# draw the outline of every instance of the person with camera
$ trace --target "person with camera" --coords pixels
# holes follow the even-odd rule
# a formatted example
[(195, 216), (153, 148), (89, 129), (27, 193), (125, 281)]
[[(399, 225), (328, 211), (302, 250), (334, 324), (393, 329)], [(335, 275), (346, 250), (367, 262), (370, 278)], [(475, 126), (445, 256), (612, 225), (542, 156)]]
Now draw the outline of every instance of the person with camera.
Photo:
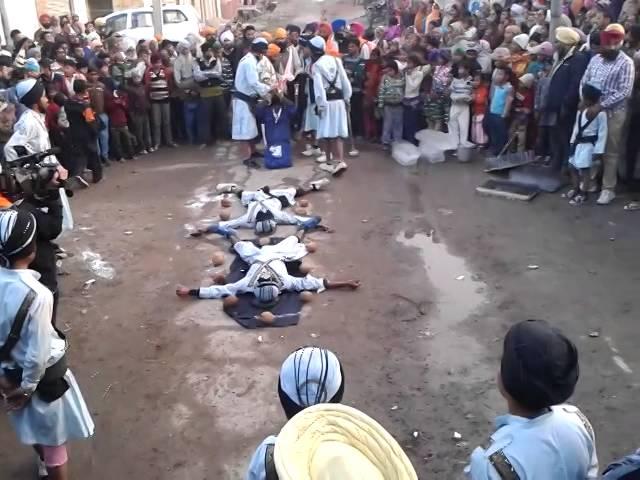
[(0, 390), (10, 421), (20, 442), (33, 447), (37, 454), (40, 478), (52, 480), (69, 480), (67, 445), (69, 441), (89, 438), (94, 433), (94, 424), (73, 374), (67, 367), (66, 352), (68, 346), (65, 338), (54, 329), (51, 323), (53, 300), (51, 292), (37, 280), (39, 275), (29, 268), (36, 255), (36, 221), (33, 215), (23, 210), (5, 209), (0, 212)]
[[(55, 156), (51, 155), (40, 161), (38, 171), (29, 176), (25, 181), (30, 183), (27, 188), (22, 188), (25, 196), (16, 203), (16, 207), (32, 214), (37, 221), (38, 226), (36, 240), (38, 249), (31, 267), (41, 275), (41, 283), (51, 290), (54, 299), (52, 321), (55, 326), (58, 298), (56, 255), (57, 246), (52, 242), (60, 235), (62, 228), (62, 206), (58, 189), (60, 182), (66, 180), (67, 172), (58, 162)], [(5, 155), (8, 166), (19, 157), (48, 151), (51, 147), (48, 132), (45, 125), (44, 116), (48, 103), (43, 84), (33, 79), (28, 79), (17, 84), (16, 91), (19, 99), (28, 108), (15, 125), (13, 134), (5, 146)]]

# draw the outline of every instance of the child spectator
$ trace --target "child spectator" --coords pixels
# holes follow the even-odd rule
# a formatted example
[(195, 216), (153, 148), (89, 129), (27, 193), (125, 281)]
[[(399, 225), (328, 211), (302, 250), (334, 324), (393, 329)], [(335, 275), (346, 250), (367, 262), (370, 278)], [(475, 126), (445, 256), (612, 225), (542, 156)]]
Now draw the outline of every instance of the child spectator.
[(377, 96), (382, 76), (383, 65), (381, 59), (381, 51), (376, 47), (371, 53), (370, 59), (366, 61), (365, 68), (364, 94), (363, 101), (364, 131), (365, 139), (372, 141), (379, 141), (379, 121), (375, 116), (377, 104)]
[(429, 128), (434, 130), (441, 131), (444, 123), (448, 122), (449, 98), (447, 93), (451, 80), (451, 65), (449, 64), (450, 56), (449, 52), (444, 49), (440, 49), (435, 56), (436, 65), (433, 75), (431, 89), (425, 107), (425, 113)]
[(364, 121), (363, 106), (363, 93), (365, 70), (365, 61), (361, 58), (360, 51), (360, 42), (357, 38), (352, 38), (347, 41), (347, 49), (348, 53), (342, 58), (344, 67), (352, 87), (352, 94), (350, 102), (350, 115), (352, 131), (351, 134), (358, 137), (363, 136), (364, 132), (363, 119)]
[(513, 115), (510, 128), (510, 137), (513, 138), (515, 136), (517, 140), (517, 151), (524, 152), (527, 147), (527, 131), (529, 127), (534, 106), (534, 88), (535, 78), (533, 74), (528, 73), (522, 76), (518, 80), (518, 84), (513, 103)]
[(115, 88), (123, 88), (125, 83), (125, 78), (128, 77), (128, 73), (130, 69), (130, 65), (126, 61), (126, 55), (122, 52), (118, 52), (112, 56), (113, 63), (110, 67), (110, 75), (113, 80), (115, 84)]
[(544, 42), (528, 49), (530, 56), (530, 61), (526, 72), (533, 74), (537, 77), (545, 68), (545, 66), (553, 63), (553, 55), (554, 51), (553, 46), (550, 42)]
[(455, 140), (458, 146), (467, 148), (472, 146), (468, 141), (470, 114), (470, 110), (469, 105), (472, 99), (472, 79), (466, 62), (463, 61), (458, 64), (457, 75), (451, 82), (450, 91), (451, 106), (449, 116), (449, 133)]
[(551, 128), (555, 123), (555, 115), (547, 111), (548, 93), (550, 82), (551, 63), (546, 63), (537, 80), (534, 98), (534, 114), (537, 126), (537, 131), (535, 152), (539, 160), (548, 161), (551, 154), (550, 144)]
[(387, 59), (384, 64), (384, 74), (382, 78), (378, 94), (378, 107), (383, 116), (383, 127), (382, 142), (385, 148), (389, 148), (392, 142), (398, 141), (402, 140), (403, 126), (403, 112), (402, 101), (404, 97), (405, 85), (405, 78), (400, 72), (397, 60)]
[(52, 146), (60, 148), (60, 153), (58, 157), (62, 166), (68, 170), (70, 166), (69, 157), (69, 153), (71, 146), (68, 137), (68, 131), (69, 125), (64, 108), (66, 98), (63, 93), (58, 92), (53, 96), (52, 101), (48, 103), (45, 115), (45, 124), (50, 135)]
[(88, 73), (87, 80), (88, 93), (91, 107), (99, 120), (98, 144), (100, 157), (103, 165), (108, 166), (110, 153), (109, 146), (109, 117), (105, 110), (105, 96), (106, 88), (104, 84), (99, 81), (99, 71), (95, 68), (91, 68)]
[(488, 138), (484, 129), (484, 119), (488, 108), (489, 92), (489, 87), (491, 74), (485, 74), (477, 73), (474, 77), (473, 87), (472, 112), (472, 117), (471, 138), (473, 143), (480, 146), (485, 146), (488, 142)]
[(105, 109), (109, 116), (110, 136), (113, 149), (112, 154), (113, 158), (117, 161), (132, 160), (134, 154), (129, 131), (127, 115), (129, 106), (128, 96), (126, 91), (117, 89), (111, 94), (106, 96), (105, 101)]
[(488, 135), (490, 148), (492, 154), (497, 155), (501, 152), (507, 143), (508, 139), (508, 134), (507, 119), (510, 113), (513, 100), (513, 87), (509, 81), (511, 73), (509, 69), (502, 67), (494, 69), (493, 77), (493, 81), (490, 92), (489, 114), (486, 118), (485, 129)]
[(282, 92), (278, 90), (278, 93), (272, 95), (270, 106), (261, 106), (256, 109), (256, 121), (264, 126), (265, 146), (265, 165), (269, 168), (282, 168), (291, 166), (291, 148), (290, 144), (291, 134), (291, 124), (294, 118), (296, 111), (296, 106), (290, 101), (284, 97)]
[(222, 54), (222, 47), (220, 43), (207, 41), (201, 46), (202, 58), (197, 60), (194, 69), (194, 78), (199, 86), (201, 102), (198, 117), (198, 132), (199, 142), (203, 145), (209, 145), (215, 140), (226, 137), (226, 113), (225, 92), (228, 88), (229, 74), (231, 67), (229, 62)]
[(72, 147), (72, 163), (69, 167), (69, 177), (75, 177), (80, 184), (88, 186), (82, 175), (86, 166), (93, 172), (92, 181), (97, 184), (102, 178), (102, 165), (99, 159), (97, 149), (97, 142), (98, 122), (94, 112), (90, 106), (86, 80), (77, 80), (74, 84), (74, 94), (65, 104), (64, 108), (69, 124), (69, 137)]
[(142, 82), (142, 75), (136, 70), (131, 71), (131, 77), (126, 88), (129, 101), (129, 116), (131, 123), (131, 130), (136, 140), (136, 154), (144, 155), (155, 150), (152, 143), (149, 118), (150, 110), (150, 105), (145, 88)]
[(414, 53), (409, 56), (407, 62), (407, 66), (405, 70), (405, 89), (403, 101), (403, 138), (413, 143), (417, 143), (415, 135), (420, 128), (421, 119), (423, 108), (423, 101), (420, 95), (420, 91), (422, 83), (425, 77), (431, 70), (431, 65), (423, 65), (423, 60), (419, 54)]
[(582, 88), (582, 108), (577, 115), (571, 139), (571, 154), (569, 161), (571, 168), (572, 188), (566, 195), (572, 205), (580, 205), (587, 200), (590, 187), (591, 175), (591, 168), (595, 160), (601, 160), (605, 151), (607, 135), (607, 112), (601, 111), (590, 120), (587, 115), (587, 110), (594, 105), (598, 104), (602, 91), (586, 83)]
[(158, 150), (163, 137), (166, 144), (171, 147), (178, 147), (173, 141), (171, 126), (170, 92), (172, 87), (171, 82), (172, 82), (170, 73), (162, 63), (162, 59), (159, 54), (154, 54), (151, 58), (151, 66), (147, 71), (144, 78), (144, 82), (151, 105), (151, 115), (154, 146), (154, 150)]

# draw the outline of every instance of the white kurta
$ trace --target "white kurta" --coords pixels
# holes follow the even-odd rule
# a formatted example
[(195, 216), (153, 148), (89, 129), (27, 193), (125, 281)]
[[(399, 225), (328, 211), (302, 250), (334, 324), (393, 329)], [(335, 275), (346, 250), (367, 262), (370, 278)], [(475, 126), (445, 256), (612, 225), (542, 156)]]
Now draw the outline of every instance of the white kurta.
[(267, 449), (269, 445), (275, 445), (277, 437), (272, 435), (263, 440), (254, 453), (251, 459), (245, 480), (265, 480), (266, 478), (265, 457)]
[(265, 194), (262, 190), (252, 191), (245, 191), (242, 193), (241, 202), (247, 209), (246, 213), (236, 218), (226, 221), (219, 222), (219, 226), (227, 228), (254, 228), (256, 223), (256, 217), (259, 212), (271, 212), (276, 223), (283, 225), (300, 225), (304, 222), (310, 219), (310, 217), (298, 216), (291, 214), (283, 209), (283, 205), (277, 197), (283, 196), (287, 198), (288, 202), (292, 207), (295, 203), (296, 188), (288, 188), (286, 189), (270, 190), (271, 196)]
[(261, 270), (267, 266), (276, 274), (282, 286), (281, 290), (290, 291), (324, 291), (324, 280), (310, 275), (303, 277), (293, 277), (288, 272), (285, 262), (300, 260), (308, 253), (304, 244), (300, 243), (297, 237), (291, 235), (275, 245), (268, 245), (258, 248), (252, 242), (246, 241), (237, 242), (234, 246), (236, 252), (250, 267), (245, 276), (237, 282), (220, 286), (216, 285), (199, 289), (199, 297), (205, 299), (215, 299), (237, 294), (253, 292)]
[[(18, 310), (29, 289), (37, 294), (30, 309), (20, 338), (11, 353), (12, 361), (2, 363), (2, 368), (13, 368), (17, 366), (23, 369), (21, 388), (33, 392), (48, 367), (59, 361), (66, 352), (66, 343), (54, 330), (51, 323), (53, 303), (52, 293), (38, 281), (39, 273), (29, 270), (11, 270), (0, 267), (0, 298), (3, 300), (0, 305), (0, 345), (5, 343)], [(62, 397), (51, 403), (43, 402), (36, 391), (26, 406), (20, 410), (9, 413), (9, 419), (22, 443), (30, 445), (60, 446), (70, 440), (86, 438), (93, 434), (94, 425), (72, 372), (68, 369), (64, 377), (70, 387)]]
[[(316, 138), (347, 138), (349, 134), (347, 112), (345, 102), (349, 102), (352, 94), (351, 84), (340, 60), (329, 55), (324, 55), (313, 64), (313, 75), (315, 102), (320, 112)], [(343, 100), (326, 100), (326, 89), (335, 78), (334, 86), (342, 91)]]
[[(14, 128), (14, 132), (4, 147), (5, 157), (8, 163), (19, 157), (13, 147), (16, 146), (24, 146), (29, 154), (46, 151), (51, 148), (49, 133), (45, 125), (45, 116), (28, 108), (20, 117)], [(55, 159), (55, 156), (51, 156), (46, 160)]]
[[(249, 53), (241, 59), (238, 65), (234, 83), (235, 90), (243, 94), (250, 96), (265, 96), (269, 91), (271, 87), (259, 81), (257, 64), (259, 64), (254, 54)], [(232, 127), (232, 136), (233, 140), (252, 140), (259, 136), (255, 117), (251, 111), (248, 104), (244, 101), (234, 97), (232, 101), (232, 110), (233, 114)]]
[[(569, 159), (569, 163), (577, 169), (582, 169), (591, 168), (593, 161), (593, 156), (598, 154), (602, 155), (605, 151), (607, 136), (607, 119), (606, 112), (600, 112), (592, 122), (586, 127), (582, 133), (583, 137), (596, 136), (597, 140), (594, 144), (590, 142), (586, 143), (580, 143), (575, 146), (575, 152)], [(571, 145), (575, 142), (580, 126), (587, 125), (588, 121), (586, 114), (586, 110), (577, 113), (576, 119), (571, 139)]]

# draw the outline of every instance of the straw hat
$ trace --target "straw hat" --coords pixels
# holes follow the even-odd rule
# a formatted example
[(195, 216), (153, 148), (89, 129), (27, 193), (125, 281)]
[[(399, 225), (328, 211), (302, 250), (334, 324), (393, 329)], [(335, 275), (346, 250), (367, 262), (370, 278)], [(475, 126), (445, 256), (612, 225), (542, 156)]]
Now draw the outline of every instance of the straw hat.
[(274, 453), (275, 466), (280, 480), (382, 480), (417, 480), (418, 476), (405, 453), (396, 441), (383, 427), (370, 417), (356, 409), (340, 404), (320, 404), (308, 408), (293, 417), (283, 428), (277, 437)]

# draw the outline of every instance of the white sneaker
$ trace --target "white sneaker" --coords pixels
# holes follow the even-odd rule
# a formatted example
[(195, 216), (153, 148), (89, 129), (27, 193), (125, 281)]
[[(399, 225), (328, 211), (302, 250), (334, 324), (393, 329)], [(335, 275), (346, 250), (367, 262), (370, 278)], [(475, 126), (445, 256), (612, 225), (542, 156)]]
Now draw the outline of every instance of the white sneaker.
[(314, 147), (311, 145), (307, 144), (305, 149), (301, 154), (306, 157), (317, 156), (323, 154), (322, 150), (318, 147)]
[(332, 163), (323, 163), (319, 165), (318, 168), (322, 170), (333, 174), (336, 165)]
[(216, 191), (219, 193), (233, 193), (238, 190), (238, 185), (234, 183), (221, 183), (216, 186)]
[(311, 182), (310, 181), (310, 186), (315, 190), (320, 190), (330, 184), (330, 180), (328, 178), (325, 178), (318, 180)]
[(344, 172), (348, 167), (348, 165), (343, 161), (344, 162), (339, 162), (334, 168), (332, 175), (337, 176)]
[(614, 191), (607, 189), (603, 189), (601, 192), (599, 197), (597, 201), (597, 204), (602, 205), (607, 205), (609, 204), (614, 200), (616, 196)]
[(327, 155), (324, 153), (322, 151), (320, 155), (316, 157), (315, 161), (319, 163), (323, 163), (327, 162)]

